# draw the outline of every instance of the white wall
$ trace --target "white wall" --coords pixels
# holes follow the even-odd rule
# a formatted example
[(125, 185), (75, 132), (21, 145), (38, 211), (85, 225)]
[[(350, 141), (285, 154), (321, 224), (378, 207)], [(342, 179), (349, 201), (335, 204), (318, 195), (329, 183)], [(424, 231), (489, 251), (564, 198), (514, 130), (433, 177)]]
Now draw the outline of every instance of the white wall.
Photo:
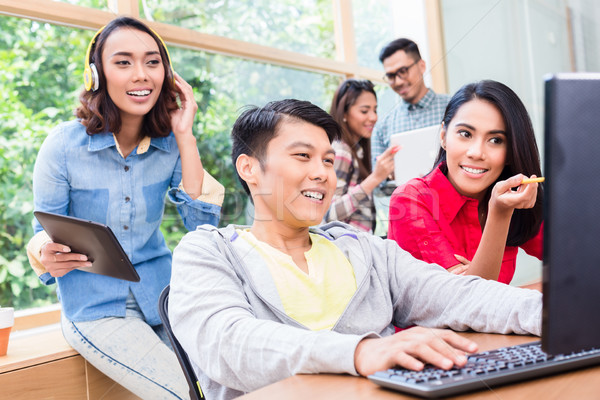
[[(432, 67), (429, 49), (429, 43), (427, 33), (427, 25), (425, 5), (424, 0), (389, 0), (394, 22), (393, 27), (395, 38), (406, 37), (416, 42), (422, 57), (426, 63), (428, 71)], [(426, 73), (424, 77), (427, 86), (431, 86), (432, 82), (430, 74)]]
[[(570, 70), (569, 36), (566, 9), (563, 0), (441, 0), (445, 45), (447, 53), (448, 79), (450, 94), (466, 83), (484, 79), (492, 79), (500, 81), (511, 87), (521, 98), (530, 113), (543, 159), (543, 77), (548, 73)], [(541, 276), (541, 261), (519, 251), (516, 273), (512, 283), (518, 285), (530, 282)]]
[(451, 93), (464, 84), (482, 79), (492, 79), (500, 81), (511, 87), (521, 98), (527, 107), (532, 119), (538, 140), (541, 144), (543, 135), (543, 77), (548, 73), (571, 70), (569, 50), (569, 38), (566, 9), (562, 0), (507, 0), (503, 1), (491, 0), (441, 0), (448, 65), (448, 80)]

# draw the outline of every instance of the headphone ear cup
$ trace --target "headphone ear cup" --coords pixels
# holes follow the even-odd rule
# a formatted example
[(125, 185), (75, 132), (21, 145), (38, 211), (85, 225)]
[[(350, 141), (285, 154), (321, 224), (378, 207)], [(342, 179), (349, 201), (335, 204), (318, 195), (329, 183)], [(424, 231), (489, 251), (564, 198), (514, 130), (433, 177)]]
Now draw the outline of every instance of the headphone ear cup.
[(93, 83), (92, 72), (90, 67), (87, 63), (84, 68), (84, 74), (83, 72), (84, 82), (84, 86), (87, 91), (90, 91)]
[(97, 69), (94, 63), (90, 63), (84, 70), (84, 79), (85, 89), (89, 91), (96, 91), (99, 87), (99, 78)]

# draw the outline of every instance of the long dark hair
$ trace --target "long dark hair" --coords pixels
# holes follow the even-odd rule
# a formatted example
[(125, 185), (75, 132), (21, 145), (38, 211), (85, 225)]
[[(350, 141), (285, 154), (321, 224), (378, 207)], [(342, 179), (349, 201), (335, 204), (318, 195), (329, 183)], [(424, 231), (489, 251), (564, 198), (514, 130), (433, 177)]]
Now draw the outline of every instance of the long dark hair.
[(165, 137), (171, 132), (170, 112), (177, 109), (176, 95), (171, 68), (167, 54), (162, 42), (151, 29), (141, 22), (135, 19), (127, 17), (119, 17), (108, 23), (96, 39), (90, 55), (90, 63), (94, 63), (98, 71), (99, 83), (99, 89), (95, 91), (84, 90), (79, 97), (81, 104), (77, 109), (75, 114), (86, 128), (86, 132), (90, 135), (105, 132), (119, 133), (122, 123), (119, 110), (108, 94), (105, 75), (102, 63), (102, 51), (107, 38), (114, 32), (122, 28), (131, 28), (149, 34), (157, 43), (165, 72), (160, 94), (155, 105), (143, 118), (141, 134), (150, 137)]
[(349, 131), (347, 122), (344, 121), (344, 115), (355, 102), (360, 95), (364, 92), (372, 93), (376, 97), (373, 83), (367, 80), (348, 79), (340, 84), (335, 93), (331, 104), (330, 113), (340, 126), (342, 133), (342, 141), (350, 146), (353, 158), (358, 161), (359, 169), (359, 180), (361, 181), (367, 177), (371, 172), (372, 168), (371, 161), (371, 143), (369, 138), (362, 138), (357, 142), (363, 150), (363, 157), (359, 158), (356, 153), (356, 136)]
[[(529, 176), (534, 175), (541, 176), (541, 171), (539, 153), (530, 117), (524, 105), (515, 92), (500, 82), (489, 80), (477, 82), (465, 85), (456, 92), (448, 104), (442, 121), (446, 130), (461, 106), (470, 101), (476, 99), (486, 101), (496, 107), (502, 116), (506, 130), (507, 149), (506, 164), (497, 181), (504, 180), (519, 173)], [(542, 222), (543, 187), (539, 184), (536, 202), (532, 209), (516, 209), (512, 215), (506, 246), (520, 246), (537, 234)], [(484, 199), (480, 202), (479, 207), (487, 220), (488, 204), (494, 184), (487, 189)], [(435, 165), (446, 161), (446, 151), (440, 146)], [(442, 168), (443, 172), (447, 175), (447, 168)]]

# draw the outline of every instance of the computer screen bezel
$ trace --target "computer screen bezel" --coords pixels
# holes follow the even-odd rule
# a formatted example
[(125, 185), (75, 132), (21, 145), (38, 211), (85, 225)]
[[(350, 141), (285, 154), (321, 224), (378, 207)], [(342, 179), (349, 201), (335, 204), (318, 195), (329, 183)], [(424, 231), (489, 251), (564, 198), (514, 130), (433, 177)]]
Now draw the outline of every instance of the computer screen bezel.
[(543, 303), (542, 349), (550, 354), (563, 354), (588, 348), (600, 347), (600, 313), (596, 308), (600, 300), (600, 218), (595, 199), (600, 198), (600, 98), (600, 74), (565, 73), (546, 77), (545, 88), (544, 173), (546, 175), (544, 209)]

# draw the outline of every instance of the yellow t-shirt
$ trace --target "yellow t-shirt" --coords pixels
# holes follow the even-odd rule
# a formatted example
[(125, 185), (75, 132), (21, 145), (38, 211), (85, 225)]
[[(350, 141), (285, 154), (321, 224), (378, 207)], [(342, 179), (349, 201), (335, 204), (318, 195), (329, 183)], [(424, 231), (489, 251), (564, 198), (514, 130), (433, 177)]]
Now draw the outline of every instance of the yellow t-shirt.
[(328, 240), (320, 235), (310, 234), (312, 246), (310, 250), (304, 253), (308, 266), (308, 274), (303, 271), (293, 262), (292, 257), (284, 253), (264, 242), (259, 241), (249, 230), (243, 230), (237, 229), (238, 234), (254, 246), (264, 259), (269, 269), (281, 299), (286, 314), (312, 330), (328, 330), (332, 328), (343, 312), (349, 301), (356, 291), (356, 280), (352, 266), (341, 250)]

